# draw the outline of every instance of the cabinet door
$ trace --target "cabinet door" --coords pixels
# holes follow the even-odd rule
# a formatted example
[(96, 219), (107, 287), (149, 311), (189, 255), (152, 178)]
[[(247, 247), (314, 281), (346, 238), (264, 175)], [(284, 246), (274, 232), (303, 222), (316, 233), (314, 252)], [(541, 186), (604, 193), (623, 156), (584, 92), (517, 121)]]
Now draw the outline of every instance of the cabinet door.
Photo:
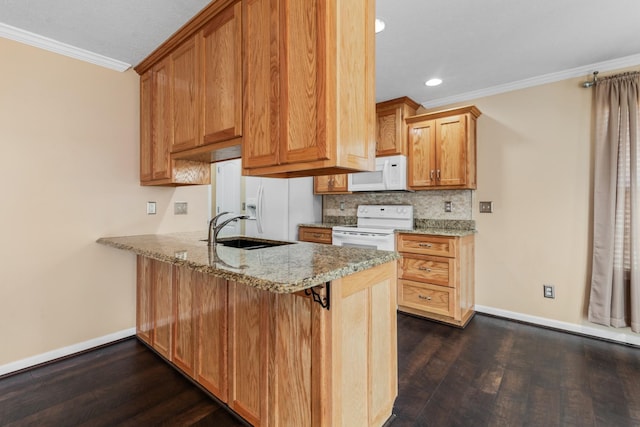
[(140, 182), (152, 181), (152, 155), (153, 133), (152, 112), (153, 90), (153, 72), (149, 71), (141, 76), (140, 85)]
[(273, 27), (270, 16), (277, 16), (277, 3), (270, 0), (247, 0), (242, 2), (243, 12), (243, 38), (244, 50), (243, 63), (244, 85), (244, 123), (242, 149), (243, 168), (253, 168), (279, 165), (278, 153), (279, 141), (278, 95), (280, 89), (279, 80), (277, 76), (277, 60), (279, 52), (279, 31)]
[(436, 174), (436, 126), (434, 119), (422, 122), (414, 123), (409, 126), (409, 152), (408, 161), (409, 165), (408, 170), (408, 186), (417, 188), (426, 187), (437, 185)]
[(317, 194), (348, 193), (348, 174), (337, 174), (333, 175), (318, 176), (314, 177), (314, 192)]
[(377, 156), (383, 156), (399, 154), (403, 154), (402, 145), (402, 137), (401, 132), (404, 127), (401, 108), (395, 108), (377, 112), (376, 153)]
[(136, 304), (136, 333), (138, 337), (149, 345), (153, 345), (153, 275), (151, 261), (147, 258), (141, 256), (137, 256), (137, 281)]
[(195, 272), (185, 267), (175, 268), (174, 283), (175, 322), (173, 330), (173, 340), (172, 357), (174, 364), (191, 377), (195, 378), (194, 374), (196, 334), (194, 311), (194, 297), (196, 284), (194, 280)]
[(242, 44), (241, 2), (237, 2), (220, 13), (207, 24), (202, 31), (204, 56), (204, 92), (202, 109), (204, 118), (204, 143), (208, 144), (222, 141), (237, 137), (242, 135)]
[(172, 152), (196, 147), (200, 141), (200, 107), (201, 85), (199, 37), (195, 36), (188, 40), (171, 54), (172, 69), (171, 78), (172, 99), (173, 125)]
[(170, 58), (166, 58), (153, 68), (154, 81), (152, 98), (152, 177), (154, 180), (159, 179), (169, 179), (171, 176), (171, 162), (169, 154), (172, 146), (173, 124), (171, 109), (171, 69)]
[(239, 414), (251, 424), (257, 426), (265, 423), (268, 388), (267, 379), (268, 360), (269, 352), (268, 345), (269, 327), (268, 306), (270, 293), (250, 286), (229, 281), (229, 393), (228, 404), (230, 408)]
[(154, 349), (168, 360), (172, 361), (172, 330), (174, 318), (173, 313), (173, 294), (172, 271), (172, 265), (168, 263), (153, 260), (149, 260), (152, 264), (153, 278), (153, 302), (154, 332), (153, 345)]
[(458, 186), (466, 184), (467, 150), (466, 119), (466, 115), (457, 115), (436, 120), (436, 155), (437, 169), (436, 174), (439, 186)]
[(227, 304), (227, 280), (201, 273), (194, 272), (193, 275), (196, 286), (197, 345), (196, 380), (208, 390), (225, 403), (227, 399), (228, 381), (227, 372), (227, 342), (228, 336), (227, 319), (228, 315)]

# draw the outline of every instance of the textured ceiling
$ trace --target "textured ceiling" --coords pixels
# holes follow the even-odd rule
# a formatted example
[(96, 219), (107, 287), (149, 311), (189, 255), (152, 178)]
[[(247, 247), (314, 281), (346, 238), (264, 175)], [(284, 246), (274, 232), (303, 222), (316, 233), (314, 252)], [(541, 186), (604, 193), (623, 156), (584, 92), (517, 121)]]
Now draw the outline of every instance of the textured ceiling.
[[(573, 70), (573, 75), (584, 75), (586, 79), (594, 66), (605, 70), (617, 64), (640, 65), (640, 39), (639, 34), (640, 0), (610, 0), (606, 2), (585, 0), (377, 0), (377, 15), (386, 21), (386, 30), (376, 36), (377, 49), (377, 100), (383, 100), (406, 95), (428, 106), (457, 101), (492, 89), (515, 87), (524, 82), (543, 82), (545, 76), (561, 74)], [(202, 0), (57, 0), (0, 0), (0, 22), (133, 65), (138, 63), (209, 2)], [(424, 87), (424, 80), (439, 76), (445, 83), (435, 88)]]

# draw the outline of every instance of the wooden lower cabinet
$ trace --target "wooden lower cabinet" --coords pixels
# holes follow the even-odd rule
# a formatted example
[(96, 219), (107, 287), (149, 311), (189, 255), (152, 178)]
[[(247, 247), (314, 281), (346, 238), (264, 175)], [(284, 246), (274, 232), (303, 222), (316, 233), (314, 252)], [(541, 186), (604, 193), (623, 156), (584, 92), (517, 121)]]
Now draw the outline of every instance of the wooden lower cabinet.
[(145, 257), (137, 256), (137, 274), (136, 329), (138, 337), (152, 347), (161, 355), (169, 360), (173, 360), (173, 335), (172, 331), (174, 323), (174, 306), (172, 265)]
[(267, 411), (267, 399), (268, 339), (269, 329), (268, 314), (270, 293), (229, 280), (229, 335), (228, 339), (229, 359), (228, 371), (229, 375), (229, 390), (228, 405), (233, 410), (255, 426), (267, 425), (266, 421)]
[[(391, 262), (330, 282), (330, 309), (324, 308), (303, 291), (292, 294), (277, 294), (194, 271), (184, 267), (176, 267), (138, 256), (138, 337), (149, 344), (145, 337), (151, 335), (151, 346), (158, 350), (153, 344), (154, 330), (150, 326), (148, 305), (153, 306), (162, 293), (155, 294), (154, 270), (164, 273), (155, 275), (157, 279), (165, 280), (167, 270), (173, 287), (174, 320), (173, 357), (163, 356), (208, 390), (251, 424), (257, 426), (382, 426), (390, 416), (397, 393), (397, 325), (396, 318), (397, 296), (397, 262)], [(314, 289), (322, 298), (327, 296), (327, 284)]]
[(310, 227), (300, 226), (298, 233), (298, 240), (307, 242), (328, 244), (332, 244), (332, 228)]
[(474, 236), (450, 237), (402, 233), (398, 235), (397, 247), (403, 258), (399, 261), (398, 278), (398, 310), (461, 327), (465, 326), (474, 314)]

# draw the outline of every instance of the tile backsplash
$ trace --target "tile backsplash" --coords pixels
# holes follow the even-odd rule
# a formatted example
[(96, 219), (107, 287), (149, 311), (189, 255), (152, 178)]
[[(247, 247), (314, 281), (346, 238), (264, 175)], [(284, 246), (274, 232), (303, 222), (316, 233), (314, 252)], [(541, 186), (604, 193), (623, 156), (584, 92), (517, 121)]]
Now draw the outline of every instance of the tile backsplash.
[[(381, 192), (359, 193), (343, 195), (323, 195), (323, 218), (325, 222), (334, 222), (338, 218), (342, 218), (342, 222), (350, 223), (355, 221), (357, 206), (364, 204), (387, 204), (391, 205), (402, 204), (410, 204), (414, 206), (414, 219), (419, 220), (472, 220), (473, 211), (472, 206), (474, 194), (473, 190), (433, 190), (429, 191), (403, 192)], [(451, 212), (444, 212), (445, 201), (451, 201)], [(342, 202), (344, 209), (340, 209)]]

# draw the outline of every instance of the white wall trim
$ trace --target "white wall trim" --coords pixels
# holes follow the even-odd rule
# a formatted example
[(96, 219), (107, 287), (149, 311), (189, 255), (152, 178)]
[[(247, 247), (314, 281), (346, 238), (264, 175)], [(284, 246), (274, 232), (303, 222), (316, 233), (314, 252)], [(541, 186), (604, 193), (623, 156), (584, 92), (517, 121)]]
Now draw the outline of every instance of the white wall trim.
[(58, 349), (3, 365), (0, 365), (0, 376), (28, 368), (60, 358), (87, 350), (125, 338), (134, 336), (136, 332), (135, 328), (131, 328), (100, 337)]
[(594, 71), (602, 72), (640, 65), (640, 54), (624, 57), (574, 68), (562, 71), (538, 76), (518, 81), (477, 90), (447, 97), (426, 101), (421, 103), (424, 108), (431, 108), (475, 99), (540, 85), (582, 76), (587, 80)]
[(631, 333), (627, 330), (621, 331), (611, 328), (611, 330), (594, 327), (586, 325), (582, 325), (565, 322), (499, 309), (480, 305), (476, 305), (474, 309), (478, 312), (543, 326), (575, 333), (609, 340), (625, 344), (640, 346), (640, 334)]
[(77, 59), (121, 72), (131, 68), (130, 64), (89, 51), (45, 37), (0, 22), (0, 36), (9, 39)]

